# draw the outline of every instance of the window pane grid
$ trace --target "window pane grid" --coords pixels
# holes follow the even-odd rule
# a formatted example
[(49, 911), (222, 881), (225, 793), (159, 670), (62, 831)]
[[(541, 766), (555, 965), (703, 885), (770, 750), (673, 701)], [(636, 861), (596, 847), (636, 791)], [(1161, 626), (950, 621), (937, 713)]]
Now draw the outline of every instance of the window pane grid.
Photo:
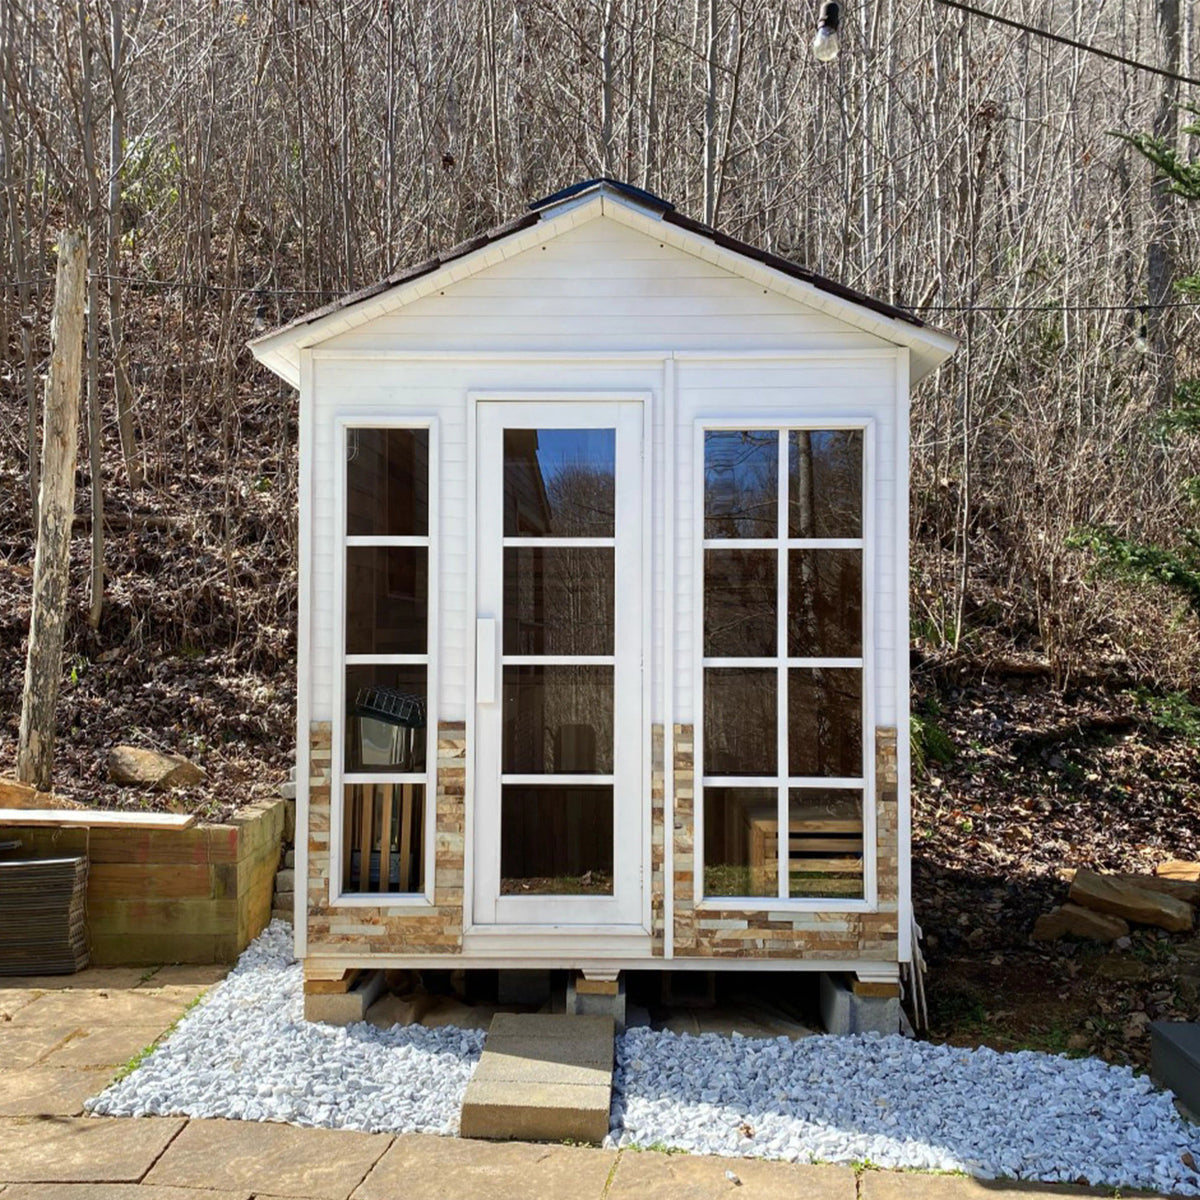
[(366, 425), (346, 427), (341, 567), (341, 729), (337, 732), (341, 834), (340, 892), (347, 898), (425, 899), (426, 819), (433, 774), (432, 648), (436, 595), (433, 432), (425, 425), (376, 427)]
[[(792, 551), (858, 551), (858, 622), (845, 633), (865, 647), (865, 550), (863, 470), (863, 429), (829, 432), (780, 428), (753, 431), (753, 445), (745, 457), (757, 459), (756, 472), (766, 493), (774, 483), (775, 495), (756, 498), (748, 486), (739, 498), (736, 458), (730, 447), (735, 438), (747, 440), (750, 434), (726, 429), (713, 464), (709, 460), (710, 430), (702, 438), (705, 454), (701, 551), (771, 551), (775, 558), (775, 656), (701, 656), (701, 686), (707, 694), (713, 678), (708, 669), (755, 669), (774, 674), (776, 713), (775, 775), (702, 775), (701, 787), (718, 789), (711, 812), (724, 811), (737, 793), (756, 793), (761, 799), (774, 792), (776, 813), (775, 837), (775, 895), (779, 900), (793, 900), (792, 856), (799, 852), (803, 871), (809, 844), (819, 844), (819, 836), (796, 836), (790, 816), (796, 793), (831, 791), (858, 792), (860, 815), (866, 784), (864, 776), (800, 776), (791, 774), (790, 684), (792, 671), (858, 671), (858, 746), (860, 760), (866, 752), (867, 731), (863, 727), (865, 657), (861, 655), (789, 655), (790, 639), (798, 635), (788, 626), (791, 613)], [(829, 446), (833, 455), (849, 446), (852, 452), (841, 468), (857, 484), (850, 503), (839, 510), (837, 493), (825, 497), (817, 488), (817, 476), (826, 474), (828, 463), (814, 462)], [(808, 610), (824, 599), (827, 611), (806, 622), (813, 637), (825, 637), (820, 620), (833, 617), (832, 634), (837, 635), (836, 615), (846, 607), (837, 603), (846, 594), (822, 595), (819, 590), (802, 594)], [(817, 898), (836, 895), (863, 899), (860, 834), (858, 891), (841, 879), (836, 890), (816, 892)], [(746, 899), (761, 901), (767, 877), (751, 865)], [(709, 895), (713, 870), (723, 881), (737, 874), (715, 868), (701, 873), (703, 895)], [(843, 860), (817, 859), (808, 875), (845, 867)], [(774, 480), (762, 444), (772, 433), (776, 437)], [(814, 536), (833, 532), (828, 523), (850, 523), (854, 537)], [(704, 612), (708, 613), (710, 578), (707, 558), (702, 567)], [(773, 510), (775, 537), (764, 536), (768, 509)], [(808, 468), (803, 481), (792, 468), (794, 450), (798, 472)], [(719, 488), (715, 504), (709, 494), (715, 478)], [(701, 852), (704, 862), (710, 842), (707, 830)], [(703, 703), (706, 725), (715, 716)], [(843, 585), (855, 563), (843, 567)], [(701, 621), (701, 640), (707, 639), (707, 622)], [(749, 843), (765, 849), (761, 835)], [(751, 530), (754, 536), (738, 536), (737, 530)], [(703, 742), (711, 746), (710, 732), (706, 731)], [(807, 529), (805, 522), (816, 522), (816, 529)], [(722, 887), (722, 900), (732, 894)], [(755, 828), (766, 829), (758, 817)]]

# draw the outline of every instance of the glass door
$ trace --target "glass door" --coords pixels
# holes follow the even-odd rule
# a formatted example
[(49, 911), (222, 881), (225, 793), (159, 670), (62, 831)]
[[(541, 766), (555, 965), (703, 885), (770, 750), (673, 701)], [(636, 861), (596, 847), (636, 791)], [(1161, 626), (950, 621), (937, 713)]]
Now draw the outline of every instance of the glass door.
[(640, 921), (643, 806), (642, 785), (641, 406), (634, 401), (558, 403), (480, 402), (478, 410), (478, 455), (475, 827), (475, 921), (483, 925), (623, 925)]

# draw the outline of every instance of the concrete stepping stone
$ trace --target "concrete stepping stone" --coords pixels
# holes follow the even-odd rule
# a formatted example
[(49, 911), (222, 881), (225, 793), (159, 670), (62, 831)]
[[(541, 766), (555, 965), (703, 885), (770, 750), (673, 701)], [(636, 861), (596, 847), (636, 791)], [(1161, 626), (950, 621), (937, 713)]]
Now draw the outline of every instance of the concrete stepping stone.
[(502, 1140), (600, 1142), (609, 1131), (615, 1025), (612, 1017), (539, 1014), (496, 1014), (491, 1023), (480, 1062), (465, 1092), (461, 1113), (461, 1136)]

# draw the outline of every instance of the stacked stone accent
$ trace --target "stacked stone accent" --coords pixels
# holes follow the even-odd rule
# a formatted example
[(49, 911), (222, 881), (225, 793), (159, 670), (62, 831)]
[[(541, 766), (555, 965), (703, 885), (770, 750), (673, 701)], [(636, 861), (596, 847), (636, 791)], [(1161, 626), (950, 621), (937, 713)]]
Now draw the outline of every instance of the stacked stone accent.
[[(873, 914), (696, 908), (694, 898), (695, 749), (692, 725), (673, 726), (674, 804), (672, 827), (675, 954), (680, 957), (813, 959), (895, 962), (898, 956), (898, 788), (896, 732), (892, 727), (876, 729), (875, 799), (878, 911)], [(465, 828), (466, 740), (464, 723), (440, 723), (436, 769), (434, 906), (424, 910), (411, 907), (330, 908), (330, 724), (317, 722), (312, 726), (308, 845), (308, 933), (310, 954), (333, 953), (451, 955), (462, 952)], [(665, 893), (665, 742), (663, 726), (652, 727), (651, 792), (651, 898), (653, 955), (663, 956)]]
[(312, 724), (308, 848), (308, 954), (360, 952), (367, 956), (374, 953), (426, 955), (459, 953), (462, 947), (466, 760), (465, 723), (441, 723), (438, 728), (438, 755), (436, 764), (434, 905), (429, 909), (382, 904), (378, 907), (330, 908), (330, 805), (331, 730), (328, 721)]
[(675, 725), (674, 895), (675, 899), (675, 954), (680, 957), (821, 959), (896, 962), (898, 957), (898, 782), (895, 728), (876, 729), (876, 804), (878, 913), (760, 911), (708, 908), (697, 911), (694, 904), (695, 759), (693, 726)]
[(664, 815), (665, 782), (664, 763), (664, 730), (662, 725), (656, 723), (652, 727), (651, 750), (651, 916), (652, 954), (661, 958), (664, 952), (665, 844)]

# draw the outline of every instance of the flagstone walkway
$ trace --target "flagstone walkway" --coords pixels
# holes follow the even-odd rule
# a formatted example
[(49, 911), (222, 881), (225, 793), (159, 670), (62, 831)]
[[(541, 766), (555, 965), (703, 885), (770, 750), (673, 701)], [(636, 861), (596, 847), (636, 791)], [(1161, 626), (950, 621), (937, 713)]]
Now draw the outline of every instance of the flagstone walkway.
[(220, 1120), (82, 1117), (83, 1101), (103, 1088), (115, 1071), (159, 1037), (225, 970), (178, 966), (157, 969), (91, 969), (75, 976), (0, 981), (0, 1200), (326, 1200), (464, 1200), (481, 1195), (490, 1200), (708, 1200), (719, 1197), (760, 1200), (1026, 1200), (1111, 1195), (1083, 1189), (983, 1183), (965, 1178), (633, 1151), (617, 1151), (565, 1145), (487, 1142), (419, 1135), (394, 1136)]

